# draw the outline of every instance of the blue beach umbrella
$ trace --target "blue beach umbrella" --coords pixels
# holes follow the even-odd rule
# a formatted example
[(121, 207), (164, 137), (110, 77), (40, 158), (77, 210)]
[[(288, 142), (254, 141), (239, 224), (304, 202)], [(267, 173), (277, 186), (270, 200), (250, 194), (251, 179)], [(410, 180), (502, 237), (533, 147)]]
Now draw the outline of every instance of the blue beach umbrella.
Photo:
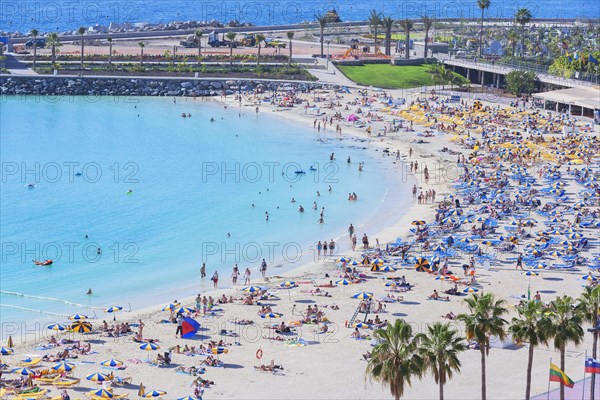
[(94, 373), (87, 376), (86, 375), (86, 379), (95, 382), (102, 382), (110, 380), (110, 378), (108, 375), (100, 373)]
[(371, 327), (367, 324), (363, 322), (358, 322), (360, 323), (356, 323), (355, 322), (354, 327), (359, 328), (367, 328), (367, 329)]
[(539, 274), (539, 273), (532, 270), (528, 270), (528, 271), (522, 273), (522, 275), (530, 277), (533, 276), (538, 276)]
[(63, 325), (56, 323), (54, 324), (48, 325), (47, 329), (52, 330), (58, 331), (62, 331), (66, 329), (65, 328)]
[(138, 347), (142, 350), (147, 351), (152, 351), (160, 349), (160, 348), (161, 347), (154, 343), (146, 342), (148, 343), (144, 343)]
[(586, 275), (584, 275), (580, 278), (585, 281), (594, 282), (598, 280), (599, 279), (590, 274)]
[(373, 297), (373, 293), (372, 292), (368, 292), (362, 291), (357, 293), (352, 296), (353, 298), (363, 300), (368, 299)]
[(78, 320), (83, 320), (88, 319), (88, 316), (81, 314), (76, 314), (69, 316), (68, 319), (71, 320), (77, 321)]
[(352, 284), (352, 282), (351, 282), (346, 279), (342, 279), (337, 281), (336, 280), (336, 285), (345, 285), (343, 286)]
[(69, 372), (73, 371), (76, 367), (75, 364), (63, 361), (63, 362), (58, 363), (53, 366), (52, 369), (59, 372)]
[(27, 376), (35, 375), (35, 373), (33, 370), (26, 368), (16, 368), (11, 371), (14, 373), (16, 373), (20, 375)]
[(479, 291), (479, 289), (475, 287), (468, 287), (464, 289), (461, 291), (464, 293), (475, 293)]
[(166, 311), (173, 310), (181, 305), (180, 303), (170, 303), (169, 305), (165, 306), (162, 310), (162, 311)]
[(262, 291), (262, 288), (258, 286), (249, 286), (247, 287), (242, 289), (244, 292), (249, 293), (256, 293)]
[(110, 367), (119, 367), (123, 365), (123, 362), (119, 360), (111, 359), (110, 360), (106, 360), (101, 362), (102, 367), (103, 366)]
[(150, 392), (145, 393), (144, 397), (147, 398), (152, 398), (161, 397), (167, 394), (167, 392), (165, 391), (161, 391), (153, 390)]
[(103, 398), (113, 398), (114, 395), (110, 392), (104, 389), (99, 389), (97, 390), (93, 390), (88, 393), (93, 396)]
[(396, 270), (396, 268), (388, 265), (389, 266), (386, 266), (380, 269), (381, 272), (395, 272)]
[(124, 308), (121, 306), (112, 306), (108, 308), (104, 310), (104, 311), (108, 313), (112, 313), (117, 312), (122, 310)]
[(296, 286), (296, 283), (293, 281), (286, 281), (282, 283), (281, 282), (280, 287), (285, 288), (291, 288)]
[(280, 313), (276, 313), (272, 312), (271, 313), (263, 314), (261, 314), (261, 318), (270, 319), (275, 318), (279, 318), (283, 316), (284, 315)]

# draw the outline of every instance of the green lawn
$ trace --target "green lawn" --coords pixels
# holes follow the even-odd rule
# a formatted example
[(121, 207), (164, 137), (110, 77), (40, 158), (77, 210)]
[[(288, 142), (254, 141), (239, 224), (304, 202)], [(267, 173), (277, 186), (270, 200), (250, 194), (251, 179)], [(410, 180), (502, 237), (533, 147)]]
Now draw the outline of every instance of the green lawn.
[(338, 65), (338, 68), (350, 79), (359, 84), (364, 85), (390, 89), (401, 88), (410, 88), (414, 87), (436, 85), (431, 75), (428, 71), (428, 66), (424, 65), (418, 66), (396, 66), (388, 64), (367, 64), (362, 66), (342, 66)]

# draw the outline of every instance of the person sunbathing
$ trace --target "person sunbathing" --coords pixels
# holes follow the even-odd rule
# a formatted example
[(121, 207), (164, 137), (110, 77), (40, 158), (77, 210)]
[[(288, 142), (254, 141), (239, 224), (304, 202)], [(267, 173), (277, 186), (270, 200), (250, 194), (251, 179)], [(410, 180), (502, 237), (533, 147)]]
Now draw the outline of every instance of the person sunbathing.
[(433, 293), (428, 298), (428, 299), (435, 300), (444, 300), (448, 301), (451, 299), (447, 296), (440, 296), (438, 292), (434, 289)]
[(456, 316), (452, 311), (448, 313), (447, 314), (442, 316), (442, 318), (450, 320), (455, 320), (456, 318)]

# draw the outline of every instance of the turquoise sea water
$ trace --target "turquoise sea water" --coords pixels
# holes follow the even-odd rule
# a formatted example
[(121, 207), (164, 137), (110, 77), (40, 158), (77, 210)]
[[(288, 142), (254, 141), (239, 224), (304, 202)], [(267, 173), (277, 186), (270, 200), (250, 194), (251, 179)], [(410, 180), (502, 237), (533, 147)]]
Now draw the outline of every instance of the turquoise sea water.
[[(392, 174), (397, 167), (380, 153), (365, 149), (363, 144), (350, 138), (340, 141), (326, 135), (320, 143), (312, 127), (296, 125), (271, 113), (261, 113), (192, 100), (133, 98), (64, 98), (8, 97), (0, 105), (0, 155), (2, 162), (2, 189), (0, 193), (0, 229), (2, 248), (0, 271), (0, 290), (64, 300), (83, 305), (79, 306), (43, 299), (0, 293), (2, 323), (45, 317), (64, 321), (64, 317), (26, 311), (19, 307), (59, 314), (83, 313), (106, 317), (100, 308), (116, 304), (134, 309), (204, 292), (214, 270), (219, 270), (223, 284), (229, 284), (233, 264), (251, 268), (256, 279), (261, 258), (267, 258), (271, 275), (313, 259), (312, 244), (344, 235), (350, 221), (357, 227), (357, 234), (372, 233), (395, 218), (406, 206), (412, 182), (398, 183)], [(208, 278), (202, 284), (199, 278), (199, 266), (206, 257)], [(32, 259), (55, 259), (51, 267), (33, 266)], [(325, 206), (325, 224), (317, 223), (320, 208)], [(356, 192), (360, 200), (348, 202), (348, 192)], [(364, 172), (358, 172), (358, 162), (365, 162)], [(192, 113), (192, 118), (181, 118), (181, 112)], [(307, 172), (300, 176), (294, 173), (299, 167)], [(330, 153), (336, 154), (336, 162), (329, 163)], [(347, 235), (340, 243), (348, 248)], [(84, 294), (92, 287), (93, 296)], [(319, 210), (311, 209), (314, 200)], [(305, 213), (297, 212), (301, 204)]]

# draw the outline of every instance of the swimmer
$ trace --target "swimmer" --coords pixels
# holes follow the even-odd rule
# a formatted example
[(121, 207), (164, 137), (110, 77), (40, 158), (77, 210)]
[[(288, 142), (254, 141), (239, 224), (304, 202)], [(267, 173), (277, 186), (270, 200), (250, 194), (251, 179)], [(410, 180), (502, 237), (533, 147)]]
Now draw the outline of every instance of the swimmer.
[(303, 213), (304, 212), (304, 208), (300, 205), (299, 210), (299, 212)]
[(255, 206), (254, 202), (251, 206), (251, 207), (255, 207)]
[(126, 194), (127, 195), (132, 195), (133, 194), (133, 190), (131, 189), (129, 189)]
[(312, 205), (313, 210), (317, 210), (318, 207), (316, 202), (313, 202), (313, 207)]
[(36, 185), (32, 183), (31, 183), (26, 186), (30, 189), (36, 188), (35, 187)]
[(329, 185), (328, 190), (330, 193), (332, 190), (332, 189), (331, 185)]
[(291, 203), (295, 203), (296, 202), (295, 198), (292, 197), (291, 202)]
[(334, 153), (331, 153), (330, 157), (330, 161), (331, 161), (335, 160)]
[(210, 119), (211, 124), (212, 123), (216, 120), (212, 117)]
[(92, 295), (92, 290), (90, 287), (86, 293), (88, 295)]
[(101, 249), (99, 246), (97, 249), (97, 255), (100, 255), (101, 253)]
[(88, 239), (88, 235), (86, 233), (85, 237), (86, 241)]
[(348, 164), (351, 163), (351, 158), (352, 157), (348, 156), (347, 161)]
[(317, 191), (317, 197), (320, 197), (320, 193), (321, 192)]
[(323, 225), (324, 221), (323, 217), (320, 217), (318, 221), (321, 225), (322, 223)]
[(228, 231), (227, 236), (229, 239), (231, 236), (231, 235)]

